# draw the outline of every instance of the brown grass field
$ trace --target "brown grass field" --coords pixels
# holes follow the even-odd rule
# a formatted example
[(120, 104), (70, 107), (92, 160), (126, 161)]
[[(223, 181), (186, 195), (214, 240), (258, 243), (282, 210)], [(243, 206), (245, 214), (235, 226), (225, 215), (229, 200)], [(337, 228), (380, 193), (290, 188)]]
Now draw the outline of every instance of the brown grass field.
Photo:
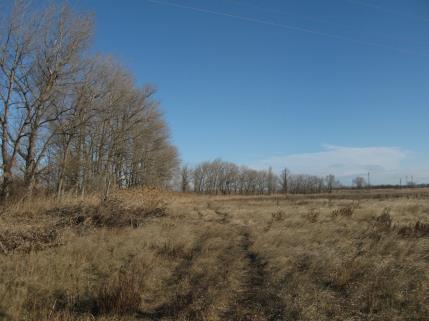
[(429, 321), (429, 190), (341, 192), (311, 196), (266, 196), (256, 197), (187, 195), (144, 190), (116, 192), (115, 197), (103, 203), (95, 196), (80, 200), (66, 198), (60, 202), (47, 198), (18, 203), (1, 209), (0, 220), (0, 320), (135, 320), (226, 321), (299, 320), (308, 321), (341, 320)]

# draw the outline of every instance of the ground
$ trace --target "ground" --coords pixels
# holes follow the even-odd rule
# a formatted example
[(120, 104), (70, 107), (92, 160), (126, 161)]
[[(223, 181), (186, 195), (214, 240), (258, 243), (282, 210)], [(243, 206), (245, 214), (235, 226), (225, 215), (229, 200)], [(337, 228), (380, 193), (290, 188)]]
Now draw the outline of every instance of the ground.
[(202, 320), (254, 321), (265, 320), (303, 320), (307, 321), (340, 320), (429, 321), (429, 190), (352, 192), (337, 192), (332, 194), (305, 196), (199, 196), (138, 190), (117, 192), (109, 201), (101, 202), (97, 196), (87, 197), (83, 201), (70, 197), (59, 202), (50, 198), (23, 202), (2, 209), (0, 216), (0, 320)]

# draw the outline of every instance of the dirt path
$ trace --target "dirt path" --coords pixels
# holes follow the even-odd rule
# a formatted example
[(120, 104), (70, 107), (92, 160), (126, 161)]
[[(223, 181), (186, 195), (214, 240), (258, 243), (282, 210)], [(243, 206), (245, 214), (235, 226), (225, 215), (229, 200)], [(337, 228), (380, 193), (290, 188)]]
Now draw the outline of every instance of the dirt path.
[[(235, 294), (234, 298), (227, 309), (221, 314), (221, 320), (242, 321), (278, 321), (283, 320), (284, 310), (283, 304), (281, 299), (276, 293), (275, 289), (270, 282), (265, 269), (266, 263), (262, 257), (252, 249), (253, 241), (251, 227), (244, 224), (231, 223), (231, 214), (224, 209), (217, 207), (212, 204), (208, 204), (207, 208), (215, 213), (220, 218), (215, 221), (226, 226), (232, 227), (239, 240), (239, 244), (235, 244), (236, 252), (234, 259), (244, 263), (240, 265), (235, 265), (230, 262), (231, 266), (240, 266), (240, 270), (232, 272), (242, 275), (241, 284), (241, 288)], [(229, 292), (229, 289), (224, 290)]]
[[(174, 294), (174, 298), (150, 312), (142, 312), (139, 316), (145, 320), (213, 320), (244, 321), (278, 321), (283, 320), (284, 309), (281, 300), (272, 285), (266, 272), (266, 262), (253, 248), (253, 240), (251, 227), (244, 224), (233, 223), (227, 210), (213, 206), (208, 205), (205, 209), (195, 209), (201, 222), (209, 223), (192, 254), (176, 267), (167, 285)], [(187, 284), (186, 291), (180, 290), (181, 284)]]
[[(137, 317), (147, 320), (167, 320), (176, 319), (178, 315), (183, 315), (187, 318), (198, 320), (195, 309), (195, 298), (208, 297), (207, 290), (201, 275), (195, 275), (192, 271), (193, 267), (196, 263), (197, 259), (201, 256), (201, 253), (205, 240), (201, 238), (197, 243), (197, 245), (189, 255), (190, 256), (185, 257), (181, 263), (177, 265), (171, 277), (164, 286), (169, 287), (169, 291), (175, 294), (173, 299), (170, 300), (151, 311), (142, 311), (138, 313)], [(190, 285), (184, 290), (180, 288), (184, 283), (188, 283)]]
[(224, 320), (249, 321), (272, 321), (283, 320), (283, 307), (280, 299), (273, 288), (270, 284), (265, 271), (266, 262), (257, 254), (251, 248), (253, 242), (248, 228), (243, 227), (236, 230), (243, 236), (240, 246), (242, 251), (242, 255), (240, 259), (244, 260), (245, 264), (242, 272), (244, 276), (243, 291), (233, 306), (231, 306), (230, 310), (225, 316)]

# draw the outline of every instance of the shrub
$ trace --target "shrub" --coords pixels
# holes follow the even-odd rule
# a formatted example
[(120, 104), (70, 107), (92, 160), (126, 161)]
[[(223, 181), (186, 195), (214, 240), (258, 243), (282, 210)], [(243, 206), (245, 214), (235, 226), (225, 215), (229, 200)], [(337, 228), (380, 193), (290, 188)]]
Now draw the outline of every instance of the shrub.
[(390, 208), (384, 208), (383, 213), (379, 216), (376, 219), (376, 221), (380, 227), (387, 228), (389, 228), (388, 229), (392, 227), (392, 218), (390, 214)]
[(334, 218), (339, 216), (344, 217), (350, 217), (353, 215), (354, 211), (354, 207), (350, 206), (345, 206), (347, 207), (341, 207), (343, 208), (336, 209), (331, 212), (331, 216)]
[(305, 216), (305, 218), (311, 223), (316, 223), (320, 215), (320, 213), (319, 211), (315, 209), (311, 209)]

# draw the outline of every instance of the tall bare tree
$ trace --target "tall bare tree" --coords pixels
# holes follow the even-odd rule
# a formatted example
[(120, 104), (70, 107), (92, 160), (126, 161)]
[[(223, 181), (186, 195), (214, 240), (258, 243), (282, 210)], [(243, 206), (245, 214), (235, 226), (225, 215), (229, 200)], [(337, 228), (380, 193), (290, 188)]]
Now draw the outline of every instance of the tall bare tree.
[(281, 192), (285, 194), (289, 193), (288, 192), (288, 182), (290, 173), (288, 169), (286, 168), (284, 168), (281, 173), (280, 176)]
[(82, 194), (89, 190), (101, 190), (107, 196), (112, 186), (123, 188), (139, 185), (164, 186), (169, 184), (178, 165), (176, 148), (170, 143), (169, 132), (158, 104), (153, 98), (155, 90), (152, 86), (137, 87), (131, 74), (111, 58), (91, 57), (87, 51), (92, 33), (92, 20), (90, 15), (75, 12), (65, 5), (53, 5), (36, 10), (24, 2), (17, 2), (9, 17), (0, 20), (0, 124), (1, 176), (0, 195), (2, 199), (8, 198), (12, 181), (21, 181), (29, 196), (36, 184), (43, 182), (44, 188), (55, 191), (59, 197), (66, 190)]
[(190, 187), (191, 174), (191, 170), (188, 165), (184, 165), (181, 169), (181, 191), (185, 193), (189, 191)]

